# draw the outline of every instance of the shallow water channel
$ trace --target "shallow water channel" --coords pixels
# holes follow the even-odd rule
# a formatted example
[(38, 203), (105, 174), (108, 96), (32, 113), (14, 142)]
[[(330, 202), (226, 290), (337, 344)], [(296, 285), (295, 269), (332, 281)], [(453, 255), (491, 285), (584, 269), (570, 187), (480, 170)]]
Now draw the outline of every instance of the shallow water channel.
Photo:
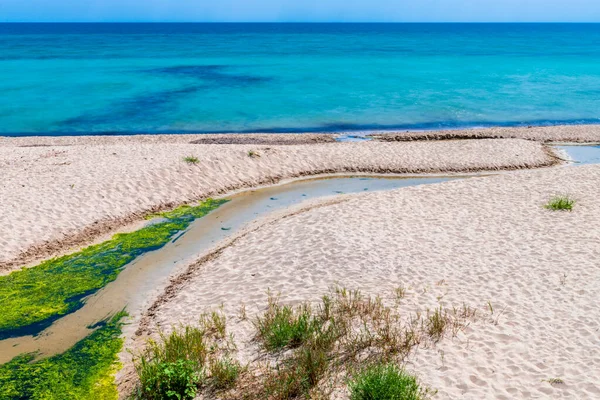
[(566, 153), (574, 164), (577, 165), (596, 164), (600, 163), (600, 145), (556, 145), (552, 147), (557, 149)]
[(242, 192), (231, 196), (229, 202), (192, 223), (190, 227), (162, 248), (142, 255), (126, 266), (116, 280), (88, 298), (82, 308), (57, 320), (48, 328), (36, 336), (24, 336), (0, 341), (0, 363), (5, 363), (21, 353), (39, 352), (40, 356), (48, 356), (66, 351), (77, 342), (91, 333), (90, 327), (99, 321), (125, 308), (134, 318), (150, 305), (149, 301), (167, 285), (169, 277), (173, 272), (183, 268), (220, 242), (238, 232), (249, 223), (271, 212), (295, 205), (307, 200), (342, 194), (396, 189), (403, 187), (437, 183), (456, 178), (438, 176), (424, 177), (396, 176), (337, 176), (317, 179), (309, 179)]

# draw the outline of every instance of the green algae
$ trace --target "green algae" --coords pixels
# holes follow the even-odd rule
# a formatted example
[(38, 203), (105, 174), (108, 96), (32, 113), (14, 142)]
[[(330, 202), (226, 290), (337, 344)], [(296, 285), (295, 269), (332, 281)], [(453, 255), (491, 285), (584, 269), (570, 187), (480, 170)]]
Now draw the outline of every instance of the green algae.
[(90, 335), (76, 344), (64, 353), (34, 362), (35, 354), (24, 354), (16, 357), (9, 362), (0, 366), (0, 400), (19, 400), (23, 399), (38, 400), (116, 400), (118, 396), (113, 374), (121, 367), (117, 357), (122, 347), (123, 341), (121, 337), (122, 318), (126, 316), (126, 312), (120, 312), (103, 324)]
[(16, 271), (7, 276), (0, 277), (0, 340), (10, 337), (38, 334), (58, 318), (75, 311), (83, 306), (83, 298), (97, 291), (116, 278), (125, 265), (144, 253), (161, 248), (177, 234), (187, 228), (192, 221), (205, 215), (227, 201), (209, 199), (196, 206), (184, 206), (159, 215), (164, 219), (134, 232), (115, 235), (110, 241), (88, 247), (76, 253), (45, 261), (37, 266)]

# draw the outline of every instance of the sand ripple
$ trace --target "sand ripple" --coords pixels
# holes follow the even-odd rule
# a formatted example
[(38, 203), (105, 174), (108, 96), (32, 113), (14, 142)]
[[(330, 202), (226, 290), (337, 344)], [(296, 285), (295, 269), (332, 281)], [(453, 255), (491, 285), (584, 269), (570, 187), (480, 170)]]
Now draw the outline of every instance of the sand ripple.
[[(489, 170), (534, 167), (555, 162), (539, 143), (513, 139), (505, 140), (474, 140), (439, 142), (389, 143), (328, 143), (308, 145), (269, 146), (265, 145), (205, 145), (176, 142), (183, 136), (171, 138), (141, 137), (96, 137), (3, 139), (0, 148), (0, 169), (3, 173), (0, 193), (0, 269), (6, 270), (32, 260), (32, 256), (48, 256), (87, 242), (101, 234), (140, 218), (144, 213), (240, 188), (271, 183), (283, 178), (330, 172), (440, 172)], [(201, 160), (197, 165), (187, 165), (181, 158), (192, 154)], [(249, 150), (257, 152), (261, 157), (248, 157)]]
[[(538, 398), (591, 399), (600, 398), (600, 309), (596, 306), (600, 286), (600, 203), (600, 165), (520, 172), (354, 196), (348, 201), (317, 208), (282, 219), (243, 237), (222, 252), (219, 257), (202, 265), (168, 302), (160, 307), (153, 321), (166, 330), (174, 323), (193, 323), (200, 313), (223, 304), (239, 343), (241, 357), (248, 357), (254, 349), (250, 341), (251, 325), (236, 318), (237, 308), (244, 301), (250, 316), (265, 306), (266, 290), (280, 291), (284, 302), (316, 300), (334, 284), (360, 289), (368, 294), (381, 294), (390, 302), (395, 288), (401, 285), (409, 289), (401, 305), (409, 313), (439, 306), (450, 307), (465, 304), (477, 308), (483, 317), (456, 338), (442, 341), (438, 346), (419, 349), (407, 365), (426, 383), (440, 392), (435, 399), (515, 399)], [(567, 193), (578, 199), (574, 212), (552, 212), (541, 207), (548, 198), (556, 193)], [(549, 384), (551, 378), (560, 378), (564, 384)]]

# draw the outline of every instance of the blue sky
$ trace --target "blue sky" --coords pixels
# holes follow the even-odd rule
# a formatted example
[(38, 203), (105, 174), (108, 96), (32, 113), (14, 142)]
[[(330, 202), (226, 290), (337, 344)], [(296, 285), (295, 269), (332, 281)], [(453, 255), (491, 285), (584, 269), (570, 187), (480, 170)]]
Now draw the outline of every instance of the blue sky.
[(282, 22), (295, 21), (329, 21), (350, 22), (354, 21), (377, 22), (439, 22), (443, 21), (474, 22), (561, 22), (587, 22), (600, 21), (600, 0), (0, 0), (0, 21), (7, 22), (34, 21), (54, 22), (77, 21), (207, 21), (211, 22), (264, 21)]

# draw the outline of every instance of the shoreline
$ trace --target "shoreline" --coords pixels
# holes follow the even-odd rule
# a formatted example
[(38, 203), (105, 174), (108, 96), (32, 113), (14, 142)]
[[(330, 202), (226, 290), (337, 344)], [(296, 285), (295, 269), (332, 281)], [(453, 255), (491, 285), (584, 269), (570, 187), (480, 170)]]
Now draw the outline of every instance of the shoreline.
[(333, 143), (339, 136), (352, 136), (367, 137), (379, 141), (455, 140), (462, 139), (500, 139), (517, 138), (544, 142), (589, 143), (600, 143), (600, 123), (582, 124), (531, 125), (499, 126), (479, 126), (448, 128), (416, 129), (366, 129), (352, 130), (289, 132), (212, 132), (200, 133), (196, 132), (180, 133), (176, 131), (167, 133), (146, 133), (142, 132), (109, 134), (103, 133), (86, 135), (82, 134), (31, 135), (17, 136), (0, 134), (0, 146), (12, 145), (20, 141), (22, 146), (54, 146), (78, 144), (85, 141), (96, 143), (135, 142), (152, 143), (156, 142), (210, 144), (272, 144), (276, 145), (299, 144)]
[[(6, 167), (13, 167), (12, 178), (19, 179), (22, 162), (25, 169), (40, 170), (38, 175), (51, 173), (53, 183), (63, 188), (54, 188), (56, 203), (71, 200), (66, 192), (70, 181), (79, 181), (71, 189), (83, 185), (94, 191), (87, 194), (101, 197), (96, 202), (105, 203), (106, 186), (113, 186), (110, 193), (115, 200), (105, 208), (109, 214), (99, 218), (80, 218), (81, 222), (67, 231), (56, 226), (70, 209), (56, 216), (40, 215), (39, 220), (48, 220), (55, 236), (42, 240), (36, 235), (37, 243), (31, 242), (31, 233), (21, 226), (23, 238), (30, 237), (27, 247), (19, 241), (20, 251), (12, 250), (12, 255), (0, 261), (0, 270), (7, 272), (40, 259), (55, 256), (93, 242), (109, 234), (140, 222), (146, 215), (210, 197), (221, 196), (240, 190), (272, 184), (290, 179), (336, 173), (399, 174), (432, 173), (441, 174), (539, 168), (559, 164), (562, 159), (542, 145), (516, 139), (481, 139), (475, 140), (401, 143), (369, 142), (334, 142), (320, 143), (320, 136), (310, 137), (319, 143), (299, 145), (197, 144), (180, 144), (181, 137), (157, 137), (145, 136), (132, 138), (80, 138), (60, 138), (56, 141), (30, 147), (36, 139), (22, 138), (10, 143), (0, 140), (0, 151), (13, 160), (0, 159)], [(147, 196), (156, 198), (152, 179), (163, 179), (160, 200), (147, 200), (144, 206), (128, 206), (129, 211), (114, 215), (114, 201), (123, 201), (123, 194), (114, 180), (120, 180), (125, 185), (133, 185), (125, 174), (132, 172), (140, 176), (132, 189), (141, 183)], [(23, 194), (5, 192), (7, 198), (13, 197), (15, 204), (44, 198), (40, 191), (46, 183), (40, 183), (40, 187), (25, 188)], [(195, 151), (207, 155), (210, 160), (202, 160), (200, 166), (186, 166), (180, 160), (183, 155)], [(153, 166), (149, 169), (145, 160), (154, 158), (158, 153), (164, 163), (158, 169)], [(90, 154), (99, 161), (93, 168), (79, 155), (80, 151)], [(174, 183), (185, 186), (176, 197), (165, 190)], [(77, 170), (64, 174), (63, 169), (74, 163), (89, 171)], [(78, 207), (86, 207), (92, 212), (103, 213), (80, 201), (70, 201)], [(114, 150), (131, 153), (127, 160), (115, 156)], [(9, 214), (1, 218), (9, 228), (15, 219)], [(125, 170), (112, 164), (122, 160), (130, 163)], [(261, 156), (255, 159), (246, 155), (250, 151), (258, 151)], [(289, 136), (285, 140), (307, 140), (301, 135)], [(210, 175), (210, 179), (196, 176), (198, 172)], [(171, 145), (181, 156), (172, 156)], [(278, 141), (277, 135), (267, 135), (270, 140)], [(204, 187), (199, 190), (189, 186), (198, 184)], [(95, 170), (104, 168), (107, 174), (100, 174)], [(240, 176), (238, 169), (248, 169)], [(91, 202), (90, 196), (85, 195), (86, 202)], [(34, 156), (36, 160), (21, 160)], [(46, 208), (56, 207), (48, 202)], [(64, 148), (65, 141), (72, 143)], [(19, 192), (18, 184), (12, 187)], [(130, 193), (140, 194), (137, 189)]]

